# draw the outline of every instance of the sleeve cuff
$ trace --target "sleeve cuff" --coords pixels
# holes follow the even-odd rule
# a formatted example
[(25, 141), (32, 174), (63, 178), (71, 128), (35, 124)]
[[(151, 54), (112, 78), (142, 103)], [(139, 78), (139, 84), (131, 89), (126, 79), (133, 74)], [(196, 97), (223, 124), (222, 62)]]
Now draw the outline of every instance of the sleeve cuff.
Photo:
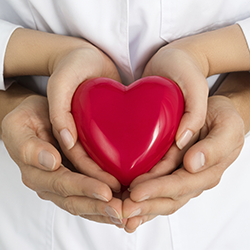
[(247, 19), (240, 21), (237, 22), (237, 23), (241, 28), (245, 36), (246, 41), (248, 45), (248, 46), (250, 52), (250, 18), (247, 18)]
[(4, 69), (4, 61), (5, 53), (7, 46), (9, 40), (12, 34), (17, 28), (22, 27), (5, 21), (4, 20), (0, 20), (0, 30), (1, 34), (0, 39), (0, 90), (5, 90), (10, 86), (13, 81), (14, 80), (8, 79), (10, 80), (5, 80), (3, 75)]

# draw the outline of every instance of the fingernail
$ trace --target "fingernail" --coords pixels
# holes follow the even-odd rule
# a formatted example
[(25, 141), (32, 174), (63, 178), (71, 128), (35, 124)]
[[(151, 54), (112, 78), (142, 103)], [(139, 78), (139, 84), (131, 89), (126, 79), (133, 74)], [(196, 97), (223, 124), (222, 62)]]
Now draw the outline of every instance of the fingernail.
[(112, 189), (113, 192), (118, 194), (122, 191), (120, 190), (116, 190)]
[(141, 219), (139, 226), (143, 224), (143, 220)]
[(194, 172), (195, 172), (199, 171), (200, 168), (204, 166), (205, 162), (205, 157), (203, 153), (201, 152), (199, 152), (195, 154), (192, 160), (192, 165), (191, 165)]
[(60, 132), (60, 136), (63, 142), (63, 143), (68, 150), (70, 150), (74, 145), (74, 141), (72, 136), (68, 129), (64, 128), (66, 129), (61, 130)]
[(39, 153), (38, 158), (38, 160), (40, 164), (48, 169), (53, 170), (55, 166), (56, 162), (55, 158), (52, 154), (45, 150), (43, 150)]
[(135, 217), (141, 214), (141, 209), (140, 208), (131, 213), (128, 217), (129, 218)]
[(192, 131), (188, 130), (186, 130), (181, 136), (176, 143), (177, 147), (181, 150), (187, 145), (193, 136), (193, 135)]
[(137, 202), (141, 202), (146, 200), (150, 198), (150, 197), (151, 196), (147, 195), (143, 197)]
[(113, 218), (120, 219), (120, 217), (117, 211), (111, 207), (109, 206), (108, 205), (105, 209), (105, 211), (108, 215), (109, 216)]
[(114, 224), (118, 225), (122, 225), (122, 220), (112, 217), (110, 217), (110, 219)]
[(103, 196), (99, 194), (93, 193), (93, 196), (97, 199), (103, 201), (108, 202), (109, 200)]

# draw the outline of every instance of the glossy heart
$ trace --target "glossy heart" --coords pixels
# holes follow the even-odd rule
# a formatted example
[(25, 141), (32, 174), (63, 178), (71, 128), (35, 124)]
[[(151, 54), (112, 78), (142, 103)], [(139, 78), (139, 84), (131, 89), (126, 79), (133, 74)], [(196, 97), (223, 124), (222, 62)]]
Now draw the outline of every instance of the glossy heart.
[(165, 78), (156, 76), (142, 78), (128, 86), (107, 78), (96, 78), (88, 80), (80, 85), (73, 96), (72, 105), (72, 112), (77, 128), (79, 139), (87, 152), (94, 161), (104, 170), (116, 177), (123, 185), (128, 186), (134, 178), (150, 170), (164, 155), (172, 144), (184, 109), (184, 102), (181, 90), (174, 82)]

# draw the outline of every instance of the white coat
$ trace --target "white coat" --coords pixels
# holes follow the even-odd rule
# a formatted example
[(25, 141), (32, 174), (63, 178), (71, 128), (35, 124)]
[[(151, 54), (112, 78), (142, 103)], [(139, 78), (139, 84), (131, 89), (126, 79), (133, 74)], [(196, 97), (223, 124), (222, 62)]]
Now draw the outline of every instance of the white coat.
[[(31, 191), (22, 184), (18, 169), (8, 155), (3, 144), (0, 140), (0, 165), (1, 169), (0, 180), (0, 250), (20, 249), (33, 250), (100, 250), (104, 249), (135, 250), (239, 250), (245, 250), (250, 249), (250, 202), (248, 195), (250, 188), (250, 163), (248, 153), (250, 149), (250, 139), (246, 138), (246, 143), (239, 158), (229, 168), (225, 173), (219, 185), (192, 200), (173, 215), (157, 218), (141, 226), (135, 233), (130, 235), (110, 225), (100, 224), (72, 216), (49, 202), (42, 201)], [(61, 34), (83, 37), (102, 49), (112, 58), (118, 68), (124, 84), (129, 84), (141, 76), (144, 66), (151, 56), (162, 46), (176, 39), (189, 35), (194, 34), (239, 22), (250, 46), (250, 5), (248, 0), (205, 0), (201, 1), (197, 0), (102, 0), (57, 0), (0, 0), (0, 71), (3, 77), (3, 64), (5, 52), (9, 37), (18, 26)], [(36, 77), (36, 86), (41, 93), (46, 91), (46, 82)], [(9, 80), (4, 81), (2, 76), (0, 80), (0, 89), (6, 89)]]

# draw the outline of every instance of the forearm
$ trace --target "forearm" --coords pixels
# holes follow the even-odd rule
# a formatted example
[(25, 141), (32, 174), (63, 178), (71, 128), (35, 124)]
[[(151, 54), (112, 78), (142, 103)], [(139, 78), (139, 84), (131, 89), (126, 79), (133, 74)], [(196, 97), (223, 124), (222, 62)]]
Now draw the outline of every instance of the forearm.
[(0, 139), (1, 137), (2, 132), (1, 125), (3, 120), (5, 116), (18, 106), (24, 99), (31, 95), (33, 95), (35, 94), (31, 91), (21, 86), (16, 83), (14, 83), (8, 90), (4, 91), (1, 91), (0, 89)]
[(228, 97), (231, 100), (235, 107), (238, 112), (242, 118), (244, 122), (245, 128), (245, 134), (249, 132), (250, 130), (250, 73), (248, 72), (237, 72), (235, 73), (230, 73), (226, 79), (224, 81), (216, 92), (215, 95), (220, 95)]
[(169, 44), (167, 48), (180, 49), (186, 52), (193, 57), (194, 60), (196, 60), (201, 70), (205, 77), (220, 73), (240, 71), (245, 71), (250, 70), (250, 54), (245, 37), (239, 25), (233, 25), (224, 28), (209, 32), (202, 33), (197, 35), (184, 38)]
[(34, 30), (19, 28), (14, 31), (10, 39), (6, 50), (4, 64), (4, 76), (9, 77), (23, 75), (45, 75), (49, 76), (53, 72), (53, 68), (55, 64), (59, 57), (68, 51), (86, 46), (92, 46), (87, 42), (84, 39), (53, 34), (48, 33)]

